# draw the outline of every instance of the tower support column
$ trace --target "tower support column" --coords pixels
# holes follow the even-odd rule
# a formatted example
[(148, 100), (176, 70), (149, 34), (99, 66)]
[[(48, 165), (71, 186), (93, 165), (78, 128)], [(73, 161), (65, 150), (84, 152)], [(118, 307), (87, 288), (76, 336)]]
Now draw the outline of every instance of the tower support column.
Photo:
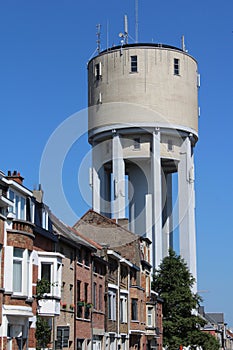
[(173, 231), (172, 202), (172, 174), (169, 173), (164, 176), (163, 187), (162, 185), (163, 195), (163, 258), (168, 255), (169, 249), (169, 248), (173, 248)]
[[(181, 147), (180, 156), (180, 161), (178, 165), (178, 179), (179, 213), (179, 223), (180, 245), (180, 255), (183, 257), (187, 264), (191, 273), (195, 279), (197, 279), (196, 264), (196, 243), (195, 220), (195, 204), (194, 181), (194, 162), (192, 148), (190, 138), (186, 137)], [(196, 291), (196, 284), (193, 289)]]
[(92, 172), (91, 176), (92, 196), (92, 202), (93, 210), (99, 213), (100, 213), (101, 208), (100, 199), (100, 180), (98, 172), (99, 172), (100, 162), (98, 150), (98, 147), (93, 147), (92, 150)]
[(113, 182), (114, 190), (113, 213), (113, 217), (117, 219), (125, 218), (126, 217), (125, 208), (126, 203), (125, 198), (125, 163), (123, 157), (123, 153), (120, 136), (115, 132), (113, 133), (112, 146), (112, 160)]
[(153, 192), (153, 220), (154, 226), (153, 235), (154, 237), (153, 242), (152, 253), (153, 255), (152, 260), (152, 264), (153, 268), (157, 269), (160, 264), (162, 260), (162, 199), (161, 176), (161, 169), (160, 146), (160, 129), (156, 128), (153, 132), (152, 163), (152, 170)]

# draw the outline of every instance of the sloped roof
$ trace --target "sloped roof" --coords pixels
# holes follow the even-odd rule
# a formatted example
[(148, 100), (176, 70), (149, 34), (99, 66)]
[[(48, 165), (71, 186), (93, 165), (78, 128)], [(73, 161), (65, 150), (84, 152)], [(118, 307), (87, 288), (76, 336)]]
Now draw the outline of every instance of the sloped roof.
[(49, 216), (52, 223), (53, 230), (55, 234), (64, 238), (70, 242), (71, 244), (82, 245), (94, 251), (96, 250), (96, 247), (92, 244), (86, 239), (82, 236), (78, 234), (75, 230), (64, 223), (59, 219), (50, 211)]
[(119, 247), (133, 242), (142, 238), (142, 237), (127, 230), (123, 227), (119, 225), (113, 220), (106, 217), (98, 213), (93, 210), (89, 210), (72, 226), (77, 230), (94, 241), (97, 242), (103, 246), (108, 246), (112, 248)]
[(224, 324), (224, 313), (205, 313), (205, 317), (210, 323), (215, 324)]

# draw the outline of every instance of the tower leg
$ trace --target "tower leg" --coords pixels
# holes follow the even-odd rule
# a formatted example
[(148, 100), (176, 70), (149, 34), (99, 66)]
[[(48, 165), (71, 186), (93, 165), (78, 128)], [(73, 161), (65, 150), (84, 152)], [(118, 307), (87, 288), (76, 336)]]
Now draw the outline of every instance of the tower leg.
[[(195, 279), (197, 278), (196, 265), (196, 243), (195, 220), (195, 204), (194, 181), (194, 163), (191, 144), (190, 140), (187, 136), (181, 147), (181, 152), (180, 161), (178, 167), (178, 173), (179, 217), (180, 250), (180, 255), (183, 257), (187, 264), (191, 273)], [(196, 284), (193, 289), (196, 291)]]
[(126, 203), (125, 192), (125, 163), (124, 163), (122, 147), (120, 137), (116, 132), (113, 136), (112, 143), (112, 166), (113, 172), (114, 192), (113, 213), (113, 217), (117, 219), (125, 218), (126, 215), (125, 210)]
[(172, 174), (166, 174), (164, 178), (162, 189), (163, 189), (163, 242), (163, 258), (168, 255), (169, 249), (169, 248), (173, 248), (173, 227), (172, 206)]
[(97, 149), (97, 147), (93, 147), (92, 152), (92, 202), (93, 210), (94, 210), (99, 213), (100, 213), (100, 206), (101, 208), (100, 199), (100, 180), (98, 172), (99, 172), (100, 162), (99, 155)]
[(161, 170), (160, 147), (160, 130), (155, 130), (153, 133), (153, 145), (152, 150), (153, 148), (152, 159), (152, 167), (153, 189), (153, 219), (154, 225), (153, 238), (153, 245), (152, 250), (153, 258), (152, 256), (153, 262), (153, 268), (157, 269), (160, 264), (162, 260), (162, 207), (161, 174)]

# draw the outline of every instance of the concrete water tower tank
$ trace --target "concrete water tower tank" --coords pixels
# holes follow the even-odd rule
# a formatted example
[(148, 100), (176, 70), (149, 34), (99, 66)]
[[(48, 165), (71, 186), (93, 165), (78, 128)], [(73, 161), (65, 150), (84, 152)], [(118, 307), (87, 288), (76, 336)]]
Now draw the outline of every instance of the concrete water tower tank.
[(152, 241), (152, 253), (151, 262), (154, 268), (158, 267), (163, 257), (167, 255), (169, 247), (173, 245), (173, 219), (174, 199), (172, 199), (173, 187), (173, 174), (177, 172), (177, 198), (179, 217), (179, 237), (180, 253), (187, 263), (192, 274), (196, 279), (196, 239), (195, 228), (194, 167), (193, 150), (198, 138), (198, 73), (196, 60), (184, 50), (166, 44), (127, 44), (110, 48), (100, 53), (88, 62), (88, 103), (89, 141), (92, 146), (93, 158), (92, 178), (93, 194), (93, 209), (119, 221), (128, 217), (130, 230), (147, 237)]

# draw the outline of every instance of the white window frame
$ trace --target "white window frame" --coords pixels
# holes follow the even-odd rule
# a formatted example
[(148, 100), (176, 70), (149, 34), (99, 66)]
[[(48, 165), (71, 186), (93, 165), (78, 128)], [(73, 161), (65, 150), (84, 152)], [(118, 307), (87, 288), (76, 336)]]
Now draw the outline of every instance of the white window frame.
[[(20, 193), (14, 190), (10, 189), (9, 188), (8, 197), (14, 204), (13, 203), (13, 207), (9, 207), (9, 210), (12, 211), (12, 209), (16, 217), (16, 219), (22, 220), (26, 220), (26, 197), (21, 195)], [(23, 209), (22, 207), (22, 203), (24, 200)]]
[[(14, 248), (18, 248), (11, 246), (6, 246), (4, 249), (4, 279), (3, 286), (6, 292), (10, 292), (14, 295), (24, 296), (29, 298), (32, 297), (32, 255), (30, 251), (26, 249), (23, 249), (23, 254), (22, 258), (14, 257)], [(14, 291), (13, 285), (13, 280), (14, 276), (13, 272), (14, 266), (14, 261), (20, 261), (22, 264), (21, 291)]]
[(115, 321), (116, 319), (116, 290), (112, 289), (111, 288), (108, 292), (108, 304), (109, 302), (108, 309), (108, 319), (111, 320)]
[(42, 276), (42, 264), (50, 264), (51, 266), (51, 275), (50, 273), (51, 278), (50, 282), (51, 284), (50, 293), (45, 293), (49, 296), (55, 296), (60, 298), (61, 296), (62, 276), (62, 258), (64, 258), (63, 254), (58, 253), (48, 252), (38, 252), (38, 260), (39, 264), (38, 273), (38, 279), (40, 280)]
[(120, 297), (120, 322), (123, 323), (127, 323), (128, 317), (127, 318), (128, 310), (128, 299), (127, 294), (121, 294)]
[(48, 223), (49, 219), (48, 221), (49, 217), (48, 212), (44, 207), (42, 210), (42, 228), (46, 230), (48, 230)]
[(147, 307), (147, 326), (151, 328), (155, 327), (155, 310), (153, 306), (149, 305)]

